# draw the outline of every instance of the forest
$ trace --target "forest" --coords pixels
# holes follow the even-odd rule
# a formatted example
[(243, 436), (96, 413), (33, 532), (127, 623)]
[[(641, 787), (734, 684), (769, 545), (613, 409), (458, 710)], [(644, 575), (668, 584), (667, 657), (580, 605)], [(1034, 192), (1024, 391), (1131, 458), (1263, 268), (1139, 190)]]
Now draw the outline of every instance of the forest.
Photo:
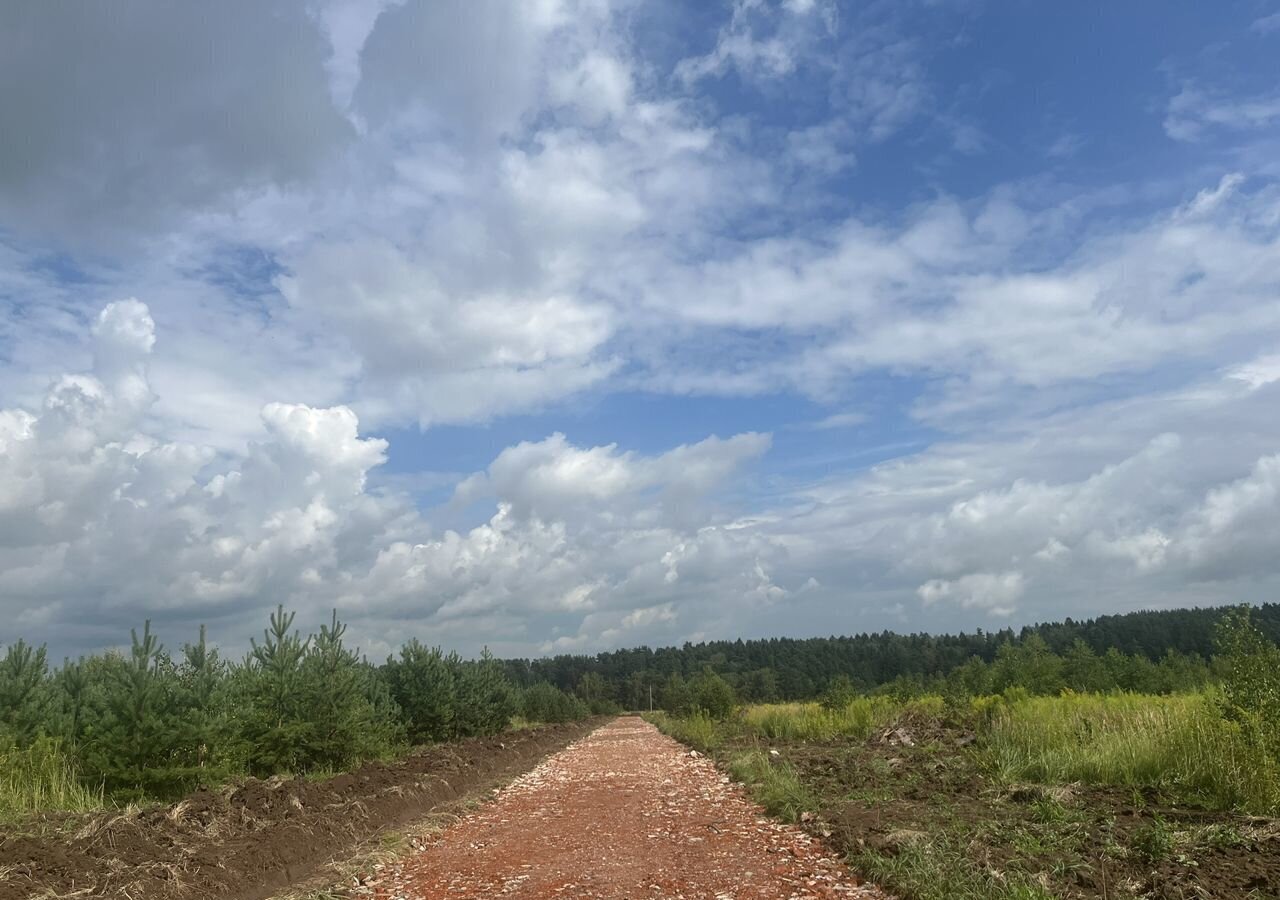
[[(996, 693), (1015, 683), (1047, 695), (1066, 687), (1078, 691), (1124, 690), (1162, 694), (1202, 685), (1210, 676), (1215, 628), (1229, 607), (1150, 611), (1033, 625), (1021, 629), (941, 635), (884, 632), (844, 637), (718, 641), (655, 649), (645, 647), (617, 650), (592, 656), (572, 655), (505, 662), (507, 675), (518, 685), (546, 682), (599, 704), (612, 702), (628, 709), (647, 709), (651, 686), (657, 709), (679, 703), (692, 680), (710, 671), (724, 679), (742, 702), (816, 699), (837, 677), (856, 691), (913, 694), (962, 690), (972, 694)], [(1272, 640), (1280, 639), (1280, 603), (1254, 606), (1251, 619), (1262, 634)]]
[[(1031, 695), (1055, 695), (1063, 691), (1168, 694), (1199, 689), (1222, 678), (1214, 659), (1213, 631), (1226, 609), (1159, 611), (1032, 626), (1021, 630), (938, 636), (884, 632), (847, 637), (721, 641), (654, 650), (643, 648), (532, 660), (498, 660), (486, 653), (471, 661), (413, 639), (381, 664), (368, 660), (345, 641), (346, 626), (336, 615), (307, 636), (294, 627), (295, 615), (280, 606), (241, 659), (227, 659), (200, 634), (172, 651), (146, 623), (132, 632), (128, 652), (108, 652), (51, 665), (45, 649), (18, 640), (8, 645), (0, 661), (0, 816), (36, 809), (167, 798), (243, 775), (318, 774), (347, 770), (366, 760), (393, 757), (413, 745), (498, 732), (515, 724), (570, 721), (597, 714), (654, 707), (679, 715), (702, 709), (721, 716), (739, 704), (877, 695), (900, 697), (998, 695), (1014, 687)], [(1280, 604), (1254, 608), (1252, 620), (1266, 639), (1280, 636)]]

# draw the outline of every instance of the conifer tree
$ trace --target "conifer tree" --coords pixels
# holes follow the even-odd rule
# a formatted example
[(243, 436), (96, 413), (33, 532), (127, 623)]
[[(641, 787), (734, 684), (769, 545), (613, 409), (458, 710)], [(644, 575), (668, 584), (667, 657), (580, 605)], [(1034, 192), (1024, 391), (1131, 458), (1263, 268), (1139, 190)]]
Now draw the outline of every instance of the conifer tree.
[(282, 603), (271, 616), (261, 644), (251, 638), (251, 650), (246, 660), (250, 709), (245, 725), (250, 768), (257, 772), (269, 773), (298, 770), (304, 761), (304, 748), (311, 738), (312, 726), (300, 715), (302, 707), (302, 663), (310, 642), (291, 629), (296, 613), (285, 613)]
[(405, 718), (408, 739), (415, 744), (445, 740), (453, 734), (456, 703), (456, 689), (453, 669), (439, 648), (428, 648), (414, 638), (401, 648), (400, 658), (389, 657), (383, 671), (384, 676), (392, 696), (402, 711)]
[(7, 730), (21, 743), (26, 743), (35, 736), (47, 719), (49, 697), (44, 685), (47, 672), (46, 647), (34, 648), (20, 639), (7, 648), (6, 656), (0, 662), (0, 729)]

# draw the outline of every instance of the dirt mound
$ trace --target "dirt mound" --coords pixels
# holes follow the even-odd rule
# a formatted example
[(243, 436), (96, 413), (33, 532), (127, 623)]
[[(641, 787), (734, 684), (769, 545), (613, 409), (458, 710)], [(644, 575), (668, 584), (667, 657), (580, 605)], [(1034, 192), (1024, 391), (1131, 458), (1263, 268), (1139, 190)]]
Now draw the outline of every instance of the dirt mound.
[(0, 834), (0, 900), (27, 900), (38, 897), (127, 897), (131, 900), (180, 900), (209, 897), (261, 900), (303, 878), (334, 857), (382, 829), (400, 826), (500, 779), (519, 774), (590, 729), (586, 723), (553, 726), (422, 748), (398, 762), (374, 763), (325, 781), (253, 779), (217, 792), (200, 790), (174, 805), (63, 820), (56, 835)]

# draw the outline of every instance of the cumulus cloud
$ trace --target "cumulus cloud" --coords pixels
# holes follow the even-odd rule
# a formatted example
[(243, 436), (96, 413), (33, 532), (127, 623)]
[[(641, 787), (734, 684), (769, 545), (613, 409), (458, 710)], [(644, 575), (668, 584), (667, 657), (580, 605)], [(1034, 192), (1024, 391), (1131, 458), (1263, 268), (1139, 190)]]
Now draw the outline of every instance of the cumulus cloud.
[[(768, 449), (768, 436), (749, 434), (707, 440), (650, 457), (606, 447), (576, 447), (559, 435), (509, 448), (458, 490), (497, 511), (473, 528), (433, 536), (431, 523), (399, 496), (370, 492), (367, 476), (386, 460), (387, 442), (360, 435), (358, 418), (349, 408), (270, 403), (261, 410), (263, 437), (236, 456), (153, 437), (145, 424), (152, 397), (145, 373), (156, 334), (146, 305), (132, 299), (106, 306), (93, 329), (94, 372), (56, 378), (41, 409), (0, 412), (0, 589), (9, 618), (37, 637), (66, 626), (59, 645), (113, 640), (121, 618), (152, 616), (189, 627), (197, 619), (212, 619), (219, 634), (279, 601), (313, 614), (330, 604), (361, 611), (361, 633), (377, 642), (396, 630), (389, 622), (469, 622), (496, 612), (515, 618), (562, 615), (589, 644), (608, 643), (628, 632), (669, 626), (690, 606), (752, 590), (765, 601), (780, 595), (765, 567), (782, 551), (766, 538), (735, 526), (706, 496)], [(634, 614), (639, 597), (647, 597), (653, 615)]]

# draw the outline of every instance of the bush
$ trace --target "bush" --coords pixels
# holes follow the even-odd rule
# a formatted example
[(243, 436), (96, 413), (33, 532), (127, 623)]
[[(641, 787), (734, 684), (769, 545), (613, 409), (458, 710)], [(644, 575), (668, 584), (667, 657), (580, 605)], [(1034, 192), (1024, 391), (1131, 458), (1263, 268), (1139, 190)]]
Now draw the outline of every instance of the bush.
[(1274, 760), (1280, 761), (1280, 647), (1265, 638), (1253, 624), (1247, 606), (1227, 613), (1219, 623), (1216, 637), (1220, 663), (1225, 671), (1222, 686), (1222, 712), (1229, 721), (1237, 724), (1245, 738)]
[(521, 696), (521, 715), (529, 722), (557, 723), (580, 720), (590, 714), (586, 704), (578, 698), (564, 692), (546, 682), (540, 682), (525, 689)]
[(728, 718), (733, 712), (736, 702), (736, 696), (732, 687), (723, 677), (707, 671), (693, 680), (690, 685), (691, 702), (694, 709), (714, 719), (721, 720)]

